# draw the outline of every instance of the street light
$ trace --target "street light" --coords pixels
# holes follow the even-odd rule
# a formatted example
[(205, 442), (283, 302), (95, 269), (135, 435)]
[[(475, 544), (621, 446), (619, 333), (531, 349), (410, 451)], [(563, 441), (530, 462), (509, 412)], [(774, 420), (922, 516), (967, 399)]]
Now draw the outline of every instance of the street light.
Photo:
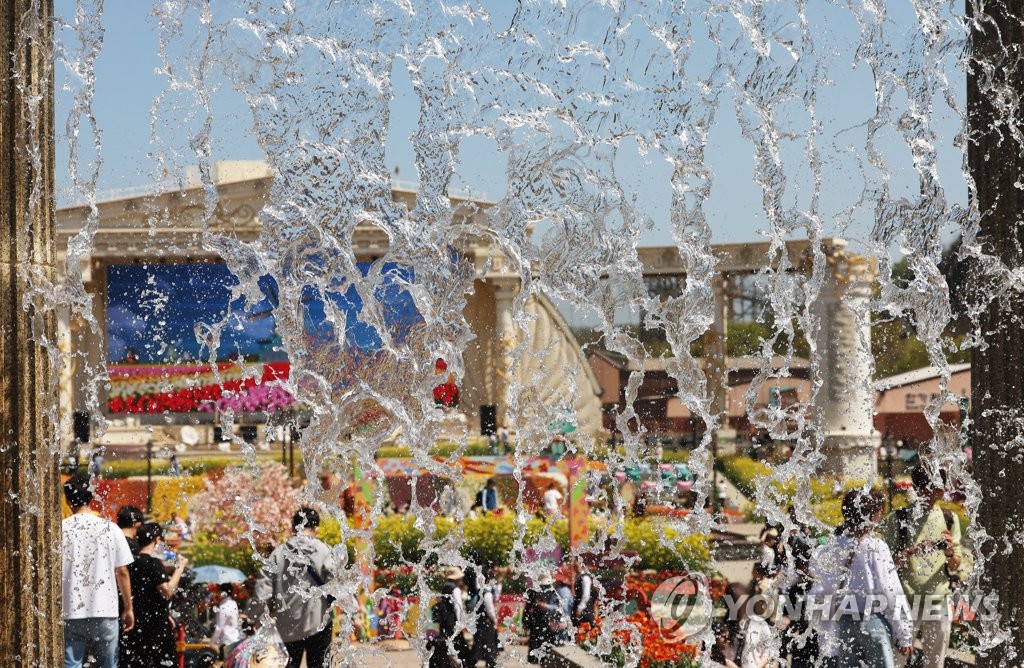
[(717, 429), (712, 435), (712, 488), (711, 492), (712, 496), (712, 511), (716, 514), (720, 509), (720, 503), (718, 489), (718, 480), (717, 465), (719, 458), (719, 434)]
[(152, 476), (153, 438), (147, 439), (146, 448), (147, 470), (147, 514), (152, 513), (152, 501), (153, 497)]
[(887, 433), (882, 441), (882, 456), (886, 463), (887, 492), (889, 508), (891, 508), (894, 494), (893, 464), (899, 453), (897, 445), (897, 441), (891, 433)]

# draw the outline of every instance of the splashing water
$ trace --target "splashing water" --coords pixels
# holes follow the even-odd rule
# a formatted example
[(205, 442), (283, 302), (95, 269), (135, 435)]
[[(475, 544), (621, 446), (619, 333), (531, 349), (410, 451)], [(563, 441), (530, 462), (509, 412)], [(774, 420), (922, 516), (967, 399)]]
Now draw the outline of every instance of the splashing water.
[[(80, 0), (55, 31), (65, 201), (65, 281), (47, 292), (52, 308), (68, 311), (80, 338), (61, 354), (77, 408), (97, 415), (98, 434), (131, 431), (128, 384), (133, 368), (158, 367), (150, 392), (186, 402), (184, 410), (154, 403), (135, 412), (161, 416), (138, 427), (185, 424), (209, 410), (225, 435), (245, 419), (301, 423), (302, 499), (340, 518), (335, 552), (351, 543), (357, 564), (328, 584), (346, 612), (341, 633), (355, 633), (356, 595), (383, 600), (369, 565), (410, 567), (409, 593), (429, 601), (438, 568), (480, 557), (479, 523), (437, 520), (437, 500), (416, 490), (444, 478), (456, 489), (483, 485), (464, 464), (479, 448), (458, 414), (480, 420), (487, 404), (514, 433), (504, 524), (494, 530), (511, 574), (540, 577), (546, 548), (598, 555), (605, 546), (652, 566), (658, 550), (679, 556), (686, 540), (728, 528), (719, 515), (699, 511), (713, 494), (712, 455), (737, 423), (766, 431), (793, 453), (756, 476), (749, 512), (792, 529), (792, 515), (822, 533), (832, 528), (821, 498), (826, 433), (812, 417), (829, 392), (829, 340), (818, 305), (838, 279), (831, 237), (849, 239), (848, 258), (869, 257), (869, 297), (846, 300), (861, 348), (879, 347), (865, 327), (902, 324), (935, 371), (938, 387), (919, 414), (940, 435), (942, 412), (957, 401), (949, 358), (980, 343), (979, 307), (950, 292), (944, 252), (950, 244), (1016, 290), (1019, 272), (998, 262), (978, 245), (979, 214), (967, 200), (965, 71), (974, 66), (959, 2), (867, 2), (613, 1), (601, 2), (224, 2), (176, 0), (154, 3), (148, 19), (157, 67), (149, 79), (148, 139), (132, 146), (115, 126), (104, 126), (103, 55), (113, 11), (100, 0)], [(561, 523), (537, 520), (538, 462), (557, 436), (609, 474), (653, 464), (644, 373), (661, 364), (681, 412), (706, 428), (685, 462), (694, 479), (692, 511), (646, 522), (625, 519), (622, 499), (591, 519), (589, 539), (570, 542)], [(731, 350), (718, 327), (716, 284), (728, 264), (711, 240), (764, 243), (749, 263), (762, 296), (751, 378), (732, 426), (709, 360), (715, 346)], [(253, 490), (207, 486), (192, 508), (225, 497), (239, 518), (238, 540), (259, 556), (273, 539), (275, 515)], [(392, 563), (382, 528), (393, 527), (381, 450), (398, 446), (412, 478), (405, 538)], [(593, 652), (623, 644), (626, 665), (638, 665), (645, 651), (626, 606), (607, 607)], [(936, 438), (922, 456), (963, 484), (971, 519), (980, 500), (957, 437)], [(610, 401), (565, 318), (591, 331), (602, 354), (624, 362)], [(647, 288), (652, 271), (641, 248), (668, 246), (675, 291), (662, 297)], [(762, 396), (800, 373), (794, 360), (808, 355), (807, 391), (790, 405), (765, 406)], [(104, 176), (120, 174), (147, 183), (147, 194), (108, 202)], [(354, 481), (356, 503), (345, 506), (323, 481), (325, 473)], [(226, 163), (239, 136), (254, 145), (264, 164)], [(252, 478), (266, 475), (256, 449), (235, 437)], [(1000, 640), (999, 622), (987, 619), (976, 633), (981, 649)], [(135, 290), (124, 258), (137, 258), (150, 290)], [(463, 402), (440, 410), (437, 394), (448, 378)], [(418, 179), (410, 191), (391, 172), (403, 159)], [(423, 612), (410, 642), (423, 654), (428, 615)], [(991, 85), (1010, 115), (1020, 93)], [(167, 296), (198, 300), (210, 308), (184, 310)], [(258, 329), (261, 349), (247, 349), (243, 334)], [(870, 360), (867, 375), (852, 380), (873, 397)], [(799, 259), (786, 250), (802, 238), (810, 241)], [(222, 396), (200, 396), (205, 386), (225, 387)], [(172, 321), (192, 314), (184, 336)], [(972, 538), (980, 544), (988, 538), (972, 521)], [(464, 195), (484, 182), (489, 196)], [(606, 446), (609, 426), (620, 443)]]

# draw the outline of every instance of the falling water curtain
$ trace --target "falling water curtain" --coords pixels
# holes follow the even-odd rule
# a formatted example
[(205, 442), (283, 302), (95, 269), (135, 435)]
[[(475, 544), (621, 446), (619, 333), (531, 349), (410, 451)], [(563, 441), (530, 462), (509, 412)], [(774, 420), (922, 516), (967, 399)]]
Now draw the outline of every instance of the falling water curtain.
[[(999, 250), (1013, 230), (986, 226), (986, 220), (1015, 220), (1009, 169), (993, 175), (991, 164), (1019, 164), (1018, 70), (1001, 64), (1019, 47), (1019, 13), (1009, 5), (960, 3), (526, 2), (163, 2), (122, 12), (98, 0), (78, 0), (53, 21), (57, 117), (58, 287), (32, 278), (70, 343), (39, 335), (65, 379), (52, 453), (70, 448), (71, 410), (89, 411), (99, 436), (140, 430), (183, 441), (181, 424), (216, 425), (246, 460), (231, 489), (203, 480), (170, 496), (195, 498), (191, 512), (227, 520), (204, 530), (233, 536), (232, 546), (259, 561), (290, 504), (318, 503), (335, 516), (335, 546), (352, 545), (356, 564), (332, 584), (350, 627), (376, 588), (373, 571), (402, 565), (412, 574), (408, 592), (428, 601), (440, 566), (466, 564), (477, 542), (470, 522), (444, 523), (416, 491), (423, 478), (474, 485), (464, 459), (477, 448), (472, 421), (486, 405), (513, 434), (502, 555), (511, 573), (539, 580), (547, 553), (628, 554), (711, 572), (708, 537), (720, 519), (701, 510), (712, 491), (713, 465), (740, 426), (768, 434), (790, 454), (757, 471), (748, 490), (751, 515), (788, 526), (787, 505), (818, 533), (830, 532), (838, 500), (826, 494), (833, 471), (868, 482), (875, 476), (874, 381), (913, 366), (933, 366), (939, 388), (917, 413), (937, 437), (922, 446), (922, 459), (961, 484), (972, 539), (988, 553), (999, 542), (1005, 463), (985, 449), (1015, 442), (1010, 432), (986, 426), (984, 403), (972, 403), (981, 490), (967, 469), (966, 437), (939, 424), (959, 398), (949, 387), (950, 365), (980, 348), (985, 379), (975, 369), (973, 397), (1014, 384), (987, 361), (996, 304), (1013, 314), (1015, 257)], [(680, 412), (705, 429), (686, 462), (699, 511), (637, 521), (615, 505), (567, 547), (559, 525), (530, 519), (538, 481), (557, 479), (558, 467), (536, 470), (557, 442), (611, 474), (654, 465), (642, 386), (652, 368), (664, 374)], [(232, 425), (270, 413), (299, 440), (301, 490), (280, 476)], [(388, 480), (387, 459), (400, 459), (411, 489), (403, 526), (409, 550), (382, 557)], [(644, 644), (625, 608), (612, 608), (603, 620), (602, 635), (624, 644), (631, 665), (643, 658)], [(609, 402), (586, 354), (598, 350), (621, 363), (621, 393)], [(1007, 593), (1000, 619), (986, 618), (975, 631), (984, 650), (1015, 625), (1016, 605)], [(767, 402), (761, 398), (796, 374), (806, 382), (792, 401)], [(739, 394), (724, 387), (740, 356), (749, 360), (748, 390)], [(357, 482), (348, 497), (330, 492), (334, 480)], [(1004, 593), (1013, 588), (993, 574), (980, 582)], [(653, 290), (657, 273), (673, 276), (670, 291)], [(411, 641), (422, 652), (427, 614)], [(273, 503), (250, 483), (274, 488)], [(980, 273), (950, 270), (970, 260)], [(740, 297), (755, 305), (739, 318)]]

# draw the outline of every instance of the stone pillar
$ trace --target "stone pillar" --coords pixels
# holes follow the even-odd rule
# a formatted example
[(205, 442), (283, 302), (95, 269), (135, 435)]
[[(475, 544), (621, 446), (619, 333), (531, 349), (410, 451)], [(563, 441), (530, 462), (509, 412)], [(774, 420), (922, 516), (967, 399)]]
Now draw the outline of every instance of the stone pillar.
[[(1020, 665), (1024, 644), (1024, 586), (1020, 577), (1024, 542), (1020, 529), (1024, 514), (1024, 495), (1020, 492), (1024, 474), (1024, 425), (1019, 418), (1024, 410), (1024, 329), (1021, 325), (1024, 297), (1019, 290), (1006, 287), (1008, 279), (979, 264), (972, 276), (984, 309), (978, 323), (985, 345), (973, 349), (971, 413), (974, 475), (981, 491), (977, 520), (990, 540), (980, 548), (984, 559), (980, 593), (998, 595), (999, 624), (1007, 635), (1004, 641), (976, 659), (981, 668)], [(1024, 264), (1024, 192), (1018, 186), (1024, 175), (1024, 149), (1017, 134), (1024, 119), (1020, 107), (1012, 104), (1024, 89), (1024, 7), (1019, 0), (991, 0), (982, 6), (987, 17), (974, 15), (976, 2), (966, 2), (972, 49), (967, 75), (968, 166), (976, 191), (972, 193), (980, 214), (980, 231), (976, 240), (985, 253), (995, 257), (1010, 271), (1019, 271)]]
[(493, 281), (495, 296), (495, 336), (498, 349), (497, 360), (495, 398), (497, 409), (497, 419), (499, 427), (504, 425), (512, 429), (514, 425), (508, 425), (507, 406), (509, 388), (513, 381), (513, 352), (517, 344), (516, 324), (513, 315), (513, 304), (518, 292), (518, 281), (497, 279)]
[(705, 373), (707, 377), (711, 401), (711, 413), (719, 417), (719, 425), (716, 435), (716, 445), (719, 441), (735, 438), (736, 432), (729, 424), (729, 394), (727, 361), (728, 325), (730, 304), (726, 289), (727, 275), (716, 273), (713, 279), (714, 310), (712, 326), (705, 336)]
[(60, 426), (57, 436), (59, 443), (69, 443), (73, 440), (72, 421), (72, 415), (75, 403), (74, 380), (74, 372), (76, 367), (72, 345), (72, 320), (71, 309), (66, 305), (62, 305), (56, 311), (56, 342), (63, 364), (59, 372), (59, 379), (58, 384), (59, 390), (58, 403)]
[[(50, 279), (55, 275), (54, 243), (53, 174), (52, 0), (0, 0), (0, 193), (0, 479), (0, 665), (23, 668), (62, 665), (62, 653), (59, 483), (52, 413), (56, 394), (47, 353), (37, 342), (43, 337), (55, 344), (56, 325), (53, 313), (42, 311), (40, 301), (30, 290), (29, 275)], [(33, 190), (42, 195), (35, 207), (29, 207)]]
[(869, 303), (875, 273), (873, 265), (867, 258), (849, 255), (843, 250), (844, 242), (826, 250), (829, 270), (814, 307), (819, 323), (817, 346), (820, 362), (819, 372), (822, 384), (814, 402), (816, 428), (824, 434), (825, 473), (840, 475), (844, 479), (874, 480), (877, 475), (877, 449), (880, 443), (880, 436), (873, 426), (875, 395), (872, 382), (873, 362), (870, 346), (871, 337)]

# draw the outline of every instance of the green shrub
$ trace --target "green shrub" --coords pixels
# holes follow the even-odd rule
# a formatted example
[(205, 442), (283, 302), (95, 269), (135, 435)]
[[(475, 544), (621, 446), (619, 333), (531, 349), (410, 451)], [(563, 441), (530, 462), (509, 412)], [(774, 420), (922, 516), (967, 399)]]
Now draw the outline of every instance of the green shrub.
[(524, 547), (529, 548), (535, 546), (541, 539), (544, 534), (549, 532), (556, 542), (559, 548), (564, 552), (568, 550), (568, 520), (563, 518), (557, 519), (553, 521), (535, 517), (528, 520), (523, 542), (524, 542)]
[(182, 552), (189, 560), (194, 567), (206, 565), (221, 565), (240, 569), (249, 576), (258, 572), (260, 565), (248, 543), (244, 543), (236, 547), (232, 547), (224, 543), (215, 534), (207, 533), (199, 533), (191, 543), (182, 544)]
[(756, 495), (756, 480), (770, 475), (770, 470), (767, 466), (748, 457), (733, 456), (719, 459), (717, 465), (720, 470), (731, 483), (745, 496), (749, 499), (753, 499)]
[(374, 563), (377, 568), (392, 568), (410, 562), (419, 562), (423, 557), (424, 553), (421, 547), (424, 533), (413, 524), (416, 518), (412, 515), (389, 515), (380, 518), (378, 525), (373, 533), (372, 540), (375, 554)]
[(381, 459), (408, 458), (412, 456), (412, 452), (410, 448), (403, 446), (382, 446), (377, 451), (374, 458)]
[[(661, 571), (686, 569), (706, 572), (710, 564), (710, 552), (706, 537), (702, 535), (684, 536), (674, 525), (659, 518), (626, 519), (624, 530), (626, 540), (623, 549), (636, 552), (640, 558), (637, 568)], [(469, 518), (459, 525), (447, 518), (436, 518), (432, 540), (444, 543), (460, 525), (465, 539), (461, 552), (464, 558), (504, 568), (509, 566), (515, 557), (516, 523), (514, 514), (507, 513), (499, 515), (487, 515)], [(390, 515), (382, 518), (373, 534), (376, 568), (388, 571), (422, 560), (425, 553), (423, 546), (424, 533), (415, 527), (413, 516)], [(551, 535), (563, 553), (568, 552), (568, 523), (565, 518), (549, 522), (539, 518), (528, 520), (523, 540), (524, 548), (535, 546), (546, 533)], [(330, 544), (333, 530), (322, 524), (321, 535)], [(595, 543), (599, 535), (597, 521), (593, 520), (590, 535)]]
[(685, 449), (679, 449), (675, 450), (665, 450), (663, 454), (662, 461), (665, 463), (677, 463), (688, 464), (690, 459), (690, 451)]
[[(772, 470), (766, 465), (743, 455), (720, 458), (718, 468), (751, 502), (743, 509), (745, 520), (755, 522), (763, 522), (766, 517), (756, 508), (756, 480), (770, 477)], [(816, 477), (809, 480), (810, 496), (806, 501), (819, 521), (828, 526), (835, 527), (842, 521), (841, 500), (847, 490), (864, 487), (864, 480), (852, 479), (843, 481), (842, 490), (838, 494), (834, 490), (834, 479), (830, 477)], [(795, 479), (774, 481), (766, 489), (766, 498), (760, 500), (772, 503), (783, 509), (797, 501), (797, 487)], [(905, 492), (897, 492), (893, 497), (892, 505), (886, 512), (899, 508), (907, 504)], [(950, 508), (961, 515), (961, 521), (966, 520), (961, 504), (950, 504)]]
[[(491, 514), (468, 518), (458, 525), (450, 519), (441, 517), (435, 518), (432, 539), (443, 544), (460, 525), (464, 540), (461, 550), (462, 557), (481, 563), (488, 563), (500, 567), (508, 566), (515, 555), (516, 529), (515, 514), (505, 513), (499, 515)], [(414, 517), (393, 515), (382, 518), (373, 534), (373, 543), (376, 551), (375, 564), (378, 568), (392, 568), (410, 561), (417, 562), (423, 558), (425, 551), (422, 544), (425, 534), (414, 526)], [(563, 518), (548, 523), (538, 517), (528, 521), (523, 541), (524, 547), (528, 548), (537, 544), (545, 532), (549, 531), (562, 551), (568, 551), (568, 522)], [(597, 531), (590, 531), (596, 541)]]
[(711, 557), (706, 536), (696, 534), (685, 536), (672, 524), (660, 519), (628, 519), (624, 526), (625, 543), (624, 549), (638, 553), (639, 562), (635, 567), (642, 570), (671, 571), (687, 570), (705, 572), (709, 566)]
[[(493, 454), (486, 439), (474, 439), (468, 441), (464, 447), (458, 442), (446, 441), (439, 442), (429, 449), (428, 456), (442, 458), (448, 458), (463, 448), (460, 456), (488, 456)], [(375, 455), (376, 459), (395, 458), (409, 458), (413, 456), (412, 450), (407, 446), (383, 446), (378, 449)]]
[[(250, 459), (239, 454), (196, 457), (180, 457), (179, 462), (183, 475), (199, 475), (233, 466), (246, 466)], [(104, 462), (104, 477), (111, 478), (143, 477), (147, 475), (147, 463), (143, 454), (136, 458), (121, 458), (107, 457)], [(167, 459), (154, 457), (151, 471), (153, 476), (169, 476), (169, 463)], [(255, 459), (259, 463), (280, 462), (280, 453), (276, 454), (258, 454)], [(296, 471), (301, 472), (302, 460), (300, 454), (296, 449), (295, 458)]]
[(499, 516), (485, 515), (466, 519), (463, 525), (464, 535), (466, 542), (464, 551), (469, 552), (481, 563), (487, 563), (500, 566), (508, 565), (510, 556), (513, 552), (515, 540), (515, 533), (514, 516), (510, 513), (505, 513)]

